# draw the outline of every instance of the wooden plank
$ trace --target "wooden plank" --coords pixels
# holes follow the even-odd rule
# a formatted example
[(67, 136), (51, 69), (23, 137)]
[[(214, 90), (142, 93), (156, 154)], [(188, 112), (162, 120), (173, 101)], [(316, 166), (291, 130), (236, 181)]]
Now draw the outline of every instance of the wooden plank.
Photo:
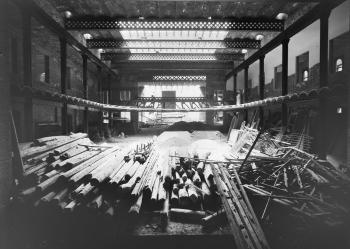
[(18, 138), (16, 129), (15, 124), (13, 117), (12, 111), (11, 110), (9, 114), (10, 116), (11, 127), (12, 141), (12, 148), (14, 153), (13, 170), (13, 171), (15, 178), (21, 181), (23, 177), (24, 171), (23, 163), (20, 150), (19, 147)]
[[(221, 184), (217, 184), (218, 190), (220, 194), (221, 199), (223, 203), (224, 207), (227, 217), (231, 230), (233, 234), (236, 245), (237, 248), (240, 249), (247, 248), (245, 243), (242, 238), (238, 224), (232, 212), (231, 206), (227, 199)], [(216, 179), (220, 178), (214, 167), (211, 163), (210, 166), (214, 175), (215, 179)], [(219, 181), (220, 180), (216, 181), (219, 182)]]

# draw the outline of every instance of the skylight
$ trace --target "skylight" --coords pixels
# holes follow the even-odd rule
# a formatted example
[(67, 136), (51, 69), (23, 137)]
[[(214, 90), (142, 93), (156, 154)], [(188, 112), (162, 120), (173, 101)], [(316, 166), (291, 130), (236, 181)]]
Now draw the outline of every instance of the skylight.
[(226, 37), (229, 31), (205, 30), (121, 30), (120, 32), (124, 40), (141, 40), (139, 39), (148, 40), (224, 40)]

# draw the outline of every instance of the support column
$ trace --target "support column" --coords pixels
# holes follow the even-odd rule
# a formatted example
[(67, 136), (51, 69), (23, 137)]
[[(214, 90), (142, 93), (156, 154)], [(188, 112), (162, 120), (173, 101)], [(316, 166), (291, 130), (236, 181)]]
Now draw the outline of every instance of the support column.
[(12, 175), (12, 152), (10, 126), (10, 119), (9, 110), (11, 110), (11, 104), (10, 99), (11, 95), (10, 88), (11, 81), (10, 72), (10, 51), (9, 47), (10, 43), (10, 28), (8, 25), (8, 21), (7, 17), (9, 1), (0, 1), (0, 54), (1, 52), (0, 61), (0, 93), (1, 91), (0, 105), (0, 181), (0, 248), (10, 248), (10, 237), (8, 233), (9, 224), (9, 217), (6, 213), (6, 207), (9, 205), (12, 189), (13, 180)]
[[(25, 86), (32, 87), (32, 36), (31, 21), (31, 17), (27, 10), (22, 9), (22, 30), (23, 42), (22, 46), (23, 56), (23, 78)], [(24, 122), (25, 126), (24, 133), (24, 141), (32, 141), (34, 137), (34, 131), (33, 108), (33, 102), (31, 97), (24, 97)]]
[[(249, 94), (248, 81), (248, 73), (249, 67), (246, 67), (244, 70), (244, 98), (243, 103), (247, 103), (248, 101)], [(245, 120), (247, 124), (248, 120), (248, 109), (246, 109), (245, 112), (245, 116), (244, 120)]]
[(233, 77), (233, 90), (234, 100), (234, 104), (237, 104), (237, 74), (234, 74)]
[[(88, 99), (88, 92), (87, 75), (87, 63), (88, 65), (87, 56), (84, 54), (82, 55), (83, 63), (83, 83), (84, 99)], [(84, 108), (83, 117), (83, 131), (86, 133), (88, 133), (88, 107), (86, 107)]]
[[(320, 18), (320, 87), (323, 87), (328, 85), (328, 68), (329, 70), (328, 63), (328, 21), (330, 13), (330, 9), (325, 9)], [(326, 5), (325, 8), (327, 8)]]
[[(112, 75), (108, 74), (108, 97), (109, 99), (108, 100), (110, 105), (112, 102), (112, 98), (111, 83), (111, 76)], [(109, 128), (112, 128), (112, 111), (110, 111), (108, 112), (109, 122)]]
[[(61, 38), (60, 39), (60, 56), (61, 76), (61, 92), (62, 94), (66, 94), (67, 71), (67, 43), (65, 39)], [(68, 114), (68, 110), (67, 103), (62, 103), (61, 116), (61, 124), (62, 134), (68, 134), (68, 120), (67, 116)]]
[[(262, 100), (266, 97), (264, 95), (265, 89), (265, 80), (264, 63), (265, 55), (262, 55), (259, 59), (259, 99)], [(263, 107), (259, 107), (260, 125), (261, 126), (265, 125), (264, 124), (264, 111)]]
[[(330, 13), (330, 9), (325, 6), (322, 8), (323, 12), (320, 18), (320, 87), (324, 87), (328, 85), (328, 25), (328, 20)], [(318, 145), (318, 149), (321, 157), (325, 159), (326, 155), (329, 143), (329, 133), (328, 129), (329, 125), (328, 114), (328, 100), (325, 98), (321, 98), (319, 106), (319, 120), (320, 128), (319, 126)]]
[[(102, 84), (102, 70), (101, 66), (97, 65), (97, 70), (98, 84), (98, 88), (99, 102), (102, 103), (103, 103), (103, 99)], [(101, 109), (98, 113), (98, 128), (100, 131), (101, 133), (103, 130), (103, 113)]]
[[(288, 49), (289, 39), (286, 39), (282, 41), (282, 94), (283, 96), (288, 94)], [(286, 128), (288, 124), (288, 107), (286, 103), (283, 103), (282, 106), (282, 127), (284, 127)]]

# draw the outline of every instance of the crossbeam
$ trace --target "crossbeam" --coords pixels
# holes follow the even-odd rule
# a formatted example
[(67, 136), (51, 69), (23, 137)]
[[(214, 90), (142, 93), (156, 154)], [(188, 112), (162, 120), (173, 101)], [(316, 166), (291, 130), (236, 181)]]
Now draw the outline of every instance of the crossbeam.
[(204, 97), (139, 97), (135, 100), (137, 101), (141, 101), (152, 102), (150, 101), (157, 102), (162, 102), (160, 103), (169, 102), (208, 102), (208, 99)]
[(106, 48), (125, 49), (136, 49), (151, 48), (160, 49), (158, 48), (167, 49), (182, 49), (186, 48), (195, 49), (202, 49), (206, 48), (211, 49), (223, 49), (227, 48), (250, 49), (259, 49), (261, 45), (261, 41), (253, 39), (246, 38), (242, 39), (237, 37), (236, 39), (214, 40), (133, 40), (111, 39), (90, 39), (86, 40), (87, 47), (92, 49), (101, 48), (108, 49)]
[(188, 72), (193, 74), (193, 70), (199, 70), (207, 72), (209, 71), (224, 70), (231, 70), (234, 66), (234, 61), (194, 61), (196, 60), (188, 61), (155, 61), (157, 60), (151, 61), (120, 61), (116, 60), (112, 60), (111, 67), (112, 69), (116, 69), (121, 70), (128, 72), (138, 71), (142, 70), (144, 72), (148, 71), (152, 72), (157, 69), (158, 73), (162, 71), (169, 74), (169, 70), (183, 73)]
[(108, 52), (104, 53), (101, 53), (101, 60), (127, 61), (227, 61), (244, 60), (244, 54), (240, 53), (220, 54), (211, 54), (189, 53), (185, 54), (175, 53), (141, 53), (129, 54), (123, 53)]
[(272, 97), (257, 101), (242, 104), (217, 106), (189, 109), (171, 109), (159, 108), (161, 109), (153, 108), (143, 108), (131, 106), (104, 104), (80, 98), (58, 93), (54, 93), (45, 90), (24, 86), (24, 87), (13, 85), (11, 89), (13, 95), (26, 95), (31, 97), (50, 101), (70, 104), (72, 105), (85, 107), (107, 111), (127, 111), (150, 112), (193, 112), (204, 111), (202, 112), (211, 111), (238, 111), (262, 107), (266, 107), (284, 103), (292, 103), (304, 101), (308, 101), (321, 98), (328, 98), (341, 96), (345, 96), (346, 92), (343, 85), (335, 85), (331, 88), (327, 87), (311, 90), (307, 92), (295, 93), (277, 97)]
[(283, 31), (284, 27), (284, 21), (271, 18), (265, 18), (261, 17), (253, 18), (241, 18), (219, 19), (200, 19), (196, 18), (190, 19), (183, 19), (155, 18), (151, 19), (149, 18), (145, 19), (135, 18), (115, 18), (103, 16), (94, 17), (92, 16), (81, 16), (77, 17), (73, 17), (65, 19), (65, 28), (69, 30), (98, 30), (103, 29), (126, 30), (245, 30), (268, 31)]

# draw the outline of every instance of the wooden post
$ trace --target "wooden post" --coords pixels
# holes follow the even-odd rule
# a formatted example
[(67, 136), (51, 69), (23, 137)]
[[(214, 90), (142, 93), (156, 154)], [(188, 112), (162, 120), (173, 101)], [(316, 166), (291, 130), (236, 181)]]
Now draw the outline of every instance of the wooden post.
[[(288, 93), (288, 47), (289, 39), (285, 39), (282, 43), (282, 95), (287, 95)], [(283, 103), (282, 106), (282, 127), (287, 127), (288, 123), (288, 107), (286, 103)]]
[(237, 104), (237, 74), (234, 74), (233, 79), (233, 90), (234, 100), (234, 104)]
[[(61, 38), (60, 39), (60, 55), (61, 75), (61, 92), (62, 94), (66, 94), (67, 71), (67, 43), (65, 39)], [(61, 122), (62, 134), (68, 134), (68, 121), (67, 114), (68, 110), (67, 103), (63, 103), (62, 105)]]
[[(259, 99), (262, 100), (266, 97), (264, 95), (265, 84), (265, 80), (264, 63), (265, 55), (261, 55), (259, 61)], [(264, 121), (264, 111), (263, 107), (259, 107), (260, 125), (263, 125)]]
[[(248, 73), (249, 67), (246, 67), (244, 70), (244, 98), (243, 103), (247, 103), (249, 99), (248, 100), (249, 95), (248, 80)], [(248, 122), (248, 111), (246, 108), (245, 113), (245, 119), (243, 119), (247, 122), (246, 123)]]
[[(88, 65), (87, 56), (84, 54), (82, 54), (83, 64), (83, 83), (84, 95), (84, 99), (88, 99), (88, 92), (87, 75), (87, 63)], [(88, 133), (88, 107), (86, 107), (84, 108), (83, 121), (83, 129), (85, 133)]]
[[(23, 46), (22, 51), (23, 49), (23, 78), (25, 86), (32, 87), (32, 40), (31, 17), (27, 10), (22, 9), (22, 26)], [(34, 137), (34, 131), (33, 108), (33, 102), (31, 97), (25, 97), (24, 106), (24, 123), (26, 124), (26, 128), (24, 130), (24, 141), (32, 141)]]
[[(328, 19), (330, 14), (330, 10), (326, 5), (322, 8), (323, 12), (320, 18), (320, 87), (324, 87), (328, 85), (328, 26)], [(329, 134), (328, 129), (328, 123), (327, 112), (328, 106), (327, 99), (321, 97), (319, 108), (319, 118), (320, 116), (319, 122), (320, 124), (318, 145), (320, 156), (325, 159), (327, 153), (328, 145)]]

